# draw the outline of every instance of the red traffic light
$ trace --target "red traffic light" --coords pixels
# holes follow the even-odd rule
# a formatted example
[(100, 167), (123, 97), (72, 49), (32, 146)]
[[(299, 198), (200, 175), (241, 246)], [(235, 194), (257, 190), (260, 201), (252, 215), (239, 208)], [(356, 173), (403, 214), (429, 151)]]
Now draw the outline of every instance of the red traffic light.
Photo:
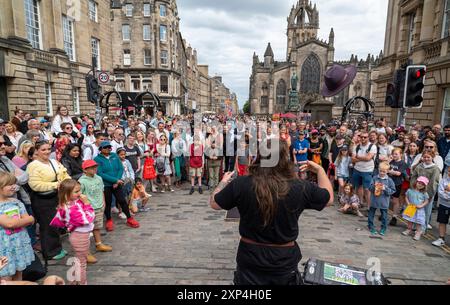
[(417, 79), (419, 79), (423, 77), (423, 75), (424, 77), (426, 73), (425, 69), (418, 69), (420, 70), (416, 70), (414, 76)]

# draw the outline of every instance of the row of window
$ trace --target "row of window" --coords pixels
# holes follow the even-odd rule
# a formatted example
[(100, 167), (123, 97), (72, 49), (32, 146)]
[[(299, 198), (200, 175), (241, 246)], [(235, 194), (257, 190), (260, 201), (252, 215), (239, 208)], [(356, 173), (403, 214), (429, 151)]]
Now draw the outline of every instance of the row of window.
[[(51, 83), (45, 83), (45, 98), (46, 114), (50, 116), (53, 116), (53, 109), (52, 90)], [(75, 87), (72, 91), (73, 103), (73, 110), (74, 114), (80, 114), (80, 102), (79, 89)]]
[[(130, 85), (130, 90), (133, 92), (140, 92), (141, 90), (145, 91), (146, 90), (153, 90), (152, 85), (152, 80), (143, 78), (145, 79), (136, 78), (132, 78), (131, 81)], [(160, 92), (163, 93), (168, 93), (169, 91), (169, 79), (167, 75), (160, 75)], [(126, 90), (125, 85), (125, 80), (121, 79), (116, 79), (116, 88), (119, 92), (124, 91)]]
[[(134, 8), (133, 4), (125, 4), (125, 13), (126, 17), (133, 17), (133, 14)], [(143, 6), (143, 13), (144, 17), (150, 17), (151, 15), (151, 4), (149, 3), (144, 3)], [(159, 8), (160, 16), (162, 17), (166, 17), (167, 15), (167, 8), (165, 4), (160, 4)]]
[[(123, 62), (124, 66), (130, 66), (132, 63), (131, 51), (129, 49), (125, 49), (123, 52)], [(149, 49), (144, 49), (144, 65), (152, 65), (152, 57), (151, 50)], [(160, 57), (160, 61), (162, 66), (168, 66), (168, 51), (166, 50), (161, 50)]]
[[(122, 35), (123, 41), (130, 41), (131, 39), (131, 27), (129, 24), (126, 24), (122, 25)], [(147, 24), (143, 24), (143, 40), (146, 41), (150, 41), (152, 38), (151, 25)], [(166, 42), (167, 40), (167, 26), (165, 25), (160, 25), (160, 33), (159, 38), (160, 36), (160, 41)]]

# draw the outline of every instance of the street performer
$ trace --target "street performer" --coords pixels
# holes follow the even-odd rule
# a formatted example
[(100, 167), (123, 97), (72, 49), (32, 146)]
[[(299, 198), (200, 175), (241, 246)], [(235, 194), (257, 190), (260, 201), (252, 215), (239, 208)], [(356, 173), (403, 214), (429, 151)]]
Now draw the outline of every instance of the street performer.
[[(270, 155), (263, 158), (259, 152), (255, 161), (250, 167), (248, 176), (239, 177), (231, 181), (232, 173), (226, 173), (223, 179), (210, 198), (210, 206), (216, 210), (238, 208), (241, 217), (239, 228), (241, 238), (237, 254), (237, 270), (234, 277), (234, 284), (239, 285), (300, 285), (302, 281), (298, 266), (302, 256), (300, 249), (296, 241), (299, 233), (298, 221), (300, 216), (305, 209), (312, 209), (320, 211), (333, 203), (333, 188), (323, 168), (314, 162), (308, 161), (302, 165), (301, 170), (308, 170), (317, 175), (318, 179), (318, 185), (297, 179), (293, 163), (289, 158), (289, 147), (282, 140), (278, 149), (270, 152), (279, 155), (279, 163), (273, 167), (263, 167), (261, 161), (270, 159)], [(269, 150), (271, 145), (270, 140), (268, 144)]]

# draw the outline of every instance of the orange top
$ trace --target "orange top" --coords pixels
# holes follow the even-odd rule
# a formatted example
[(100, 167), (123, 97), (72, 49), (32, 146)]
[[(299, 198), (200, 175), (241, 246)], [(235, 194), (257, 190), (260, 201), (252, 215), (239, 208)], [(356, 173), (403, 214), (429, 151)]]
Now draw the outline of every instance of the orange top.
[(133, 189), (131, 197), (133, 199), (137, 199), (146, 198), (147, 196), (145, 189), (143, 185), (139, 186), (141, 187), (135, 188), (137, 187), (133, 188)]

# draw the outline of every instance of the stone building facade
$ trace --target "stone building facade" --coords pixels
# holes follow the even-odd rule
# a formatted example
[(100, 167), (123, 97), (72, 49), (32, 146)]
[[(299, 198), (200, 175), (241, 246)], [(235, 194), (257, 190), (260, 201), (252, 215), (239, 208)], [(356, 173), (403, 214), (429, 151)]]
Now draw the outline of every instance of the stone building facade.
[(112, 72), (111, 27), (109, 11), (110, 4), (109, 0), (79, 1), (80, 7), (67, 7), (66, 1), (22, 0), (0, 0), (0, 25), (0, 117), (7, 119), (15, 109), (19, 108), (32, 113), (37, 116), (53, 115), (58, 105), (66, 105), (72, 114), (93, 112), (94, 108), (92, 104), (87, 102), (85, 76), (91, 70), (92, 56), (94, 52), (101, 69)]
[(175, 1), (163, 0), (148, 2), (140, 0), (132, 0), (111, 8), (113, 41), (113, 64), (117, 91), (134, 92), (140, 92), (148, 90), (157, 93), (161, 99), (162, 109), (167, 113), (180, 114), (181, 110), (181, 62), (178, 51), (180, 42), (178, 38), (179, 28), (179, 17)]
[(373, 89), (372, 97), (376, 104), (375, 118), (385, 118), (391, 124), (398, 124), (402, 122), (402, 117), (399, 109), (392, 109), (385, 106), (386, 87), (387, 83), (392, 82), (394, 71), (410, 61), (414, 64), (423, 64), (427, 66), (427, 70), (424, 93), (424, 100), (422, 109), (408, 109), (405, 118), (406, 125), (410, 126), (415, 124), (430, 125), (437, 123), (441, 123), (445, 125), (450, 123), (450, 49), (449, 45), (450, 39), (449, 35), (450, 23), (450, 0), (389, 0), (384, 50), (384, 56), (379, 67), (372, 73)]
[[(89, 113), (94, 114), (95, 106), (87, 100), (85, 76), (91, 69), (93, 56), (99, 70), (108, 72), (111, 77), (110, 83), (102, 86), (103, 91), (112, 91), (115, 87), (118, 91), (135, 92), (152, 91), (160, 96), (163, 110), (170, 115), (189, 112), (199, 99), (200, 77), (198, 70), (197, 52), (190, 47), (182, 37), (179, 28), (179, 17), (175, 0), (132, 0), (128, 1), (108, 0), (59, 1), (41, 0), (0, 0), (0, 106), (0, 117), (6, 119), (12, 116), (13, 111), (19, 108), (40, 117), (47, 115), (54, 116), (58, 104), (67, 106), (71, 114)], [(205, 110), (210, 110), (213, 104), (209, 97), (209, 102), (205, 102)], [(209, 82), (212, 77), (205, 75)], [(144, 97), (144, 102), (151, 102)], [(210, 97), (211, 93), (204, 95)]]
[[(117, 91), (140, 92), (148, 90), (158, 94), (161, 100), (163, 111), (172, 115), (176, 115), (194, 110), (199, 111), (210, 111), (214, 105), (211, 95), (209, 82), (211, 78), (206, 68), (206, 74), (200, 76), (197, 53), (182, 36), (179, 27), (180, 21), (176, 1), (168, 0), (145, 1), (141, 0), (131, 0), (116, 6), (112, 11), (113, 45), (114, 58), (113, 63)], [(200, 85), (207, 80), (208, 84)], [(199, 90), (203, 90), (202, 95)]]
[[(253, 56), (252, 73), (250, 79), (250, 102), (252, 114), (265, 115), (286, 112), (289, 101), (289, 93), (291, 89), (291, 79), (295, 73), (299, 81), (298, 85), (300, 108), (301, 112), (310, 112), (313, 120), (321, 119), (327, 121), (334, 117), (339, 117), (345, 97), (351, 96), (355, 93), (349, 88), (341, 96), (326, 99), (320, 94), (323, 84), (323, 75), (335, 62), (335, 50), (334, 46), (335, 34), (332, 28), (327, 42), (318, 38), (319, 22), (319, 12), (316, 5), (306, 0), (299, 0), (296, 5), (292, 7), (290, 14), (287, 20), (287, 52), (285, 61), (276, 61), (270, 43), (268, 44), (262, 63), (256, 53)], [(358, 71), (357, 77), (352, 85), (359, 88), (357, 92), (369, 97), (370, 92), (368, 88), (371, 68), (370, 63), (373, 59), (369, 56), (369, 65), (364, 61), (358, 61), (355, 56), (349, 61), (340, 63), (357, 65)], [(341, 103), (336, 105), (336, 101)]]

